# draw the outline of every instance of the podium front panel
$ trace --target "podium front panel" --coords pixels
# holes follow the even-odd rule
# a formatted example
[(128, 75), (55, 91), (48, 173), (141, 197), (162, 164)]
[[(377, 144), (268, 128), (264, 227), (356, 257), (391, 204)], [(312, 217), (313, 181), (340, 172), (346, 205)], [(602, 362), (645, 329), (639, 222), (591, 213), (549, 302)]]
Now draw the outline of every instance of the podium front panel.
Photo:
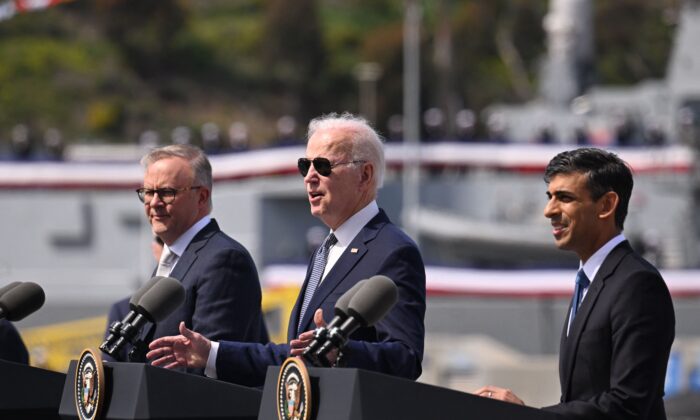
[[(466, 393), (354, 368), (308, 368), (312, 389), (311, 420), (384, 420), (388, 419), (417, 420), (453, 420), (458, 418), (464, 420), (516, 420), (554, 420), (556, 415), (539, 410), (485, 398)], [(279, 373), (279, 367), (269, 367), (267, 373), (259, 416), (259, 420), (277, 420), (276, 402), (277, 380)]]
[(0, 418), (5, 419), (17, 418), (38, 419), (59, 419), (58, 411), (66, 376), (65, 374), (7, 361), (0, 360)]
[[(232, 384), (200, 376), (170, 370), (139, 363), (104, 363), (106, 393), (103, 419), (257, 419), (262, 394), (260, 390)], [(76, 370), (76, 362), (71, 360), (59, 412), (62, 419), (77, 419), (78, 415), (76, 410), (74, 396), (74, 385)]]

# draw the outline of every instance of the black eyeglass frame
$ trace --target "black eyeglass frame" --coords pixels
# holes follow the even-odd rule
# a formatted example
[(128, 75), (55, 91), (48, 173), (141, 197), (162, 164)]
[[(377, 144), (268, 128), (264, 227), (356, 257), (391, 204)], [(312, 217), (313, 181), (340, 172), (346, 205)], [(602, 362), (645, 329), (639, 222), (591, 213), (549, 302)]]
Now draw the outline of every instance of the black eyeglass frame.
[(326, 177), (330, 176), (333, 168), (342, 165), (361, 163), (365, 163), (367, 160), (355, 160), (335, 163), (331, 163), (329, 159), (321, 157), (318, 157), (313, 159), (303, 158), (299, 158), (297, 164), (300, 174), (305, 177), (307, 174), (312, 164), (319, 175)]
[[(159, 198), (163, 203), (167, 204), (171, 204), (175, 199), (178, 193), (187, 191), (192, 190), (196, 190), (203, 187), (201, 186), (189, 186), (191, 187), (180, 188), (182, 189), (172, 188), (163, 188), (151, 189), (143, 187), (139, 188), (135, 190), (139, 199), (143, 204), (147, 201), (150, 202), (155, 194), (157, 194)], [(147, 197), (149, 194), (151, 197), (149, 200)]]

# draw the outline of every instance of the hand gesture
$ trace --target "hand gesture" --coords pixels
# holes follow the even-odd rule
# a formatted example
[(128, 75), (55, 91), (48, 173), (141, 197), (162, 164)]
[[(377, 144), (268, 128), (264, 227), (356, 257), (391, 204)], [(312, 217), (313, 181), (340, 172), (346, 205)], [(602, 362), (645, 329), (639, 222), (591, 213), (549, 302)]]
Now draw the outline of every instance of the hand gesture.
[(149, 351), (146, 356), (153, 363), (151, 365), (164, 367), (169, 369), (177, 367), (194, 368), (204, 368), (208, 359), (211, 346), (211, 341), (202, 335), (186, 328), (184, 322), (181, 322), (179, 326), (180, 335), (176, 336), (169, 336), (158, 338), (149, 344)]

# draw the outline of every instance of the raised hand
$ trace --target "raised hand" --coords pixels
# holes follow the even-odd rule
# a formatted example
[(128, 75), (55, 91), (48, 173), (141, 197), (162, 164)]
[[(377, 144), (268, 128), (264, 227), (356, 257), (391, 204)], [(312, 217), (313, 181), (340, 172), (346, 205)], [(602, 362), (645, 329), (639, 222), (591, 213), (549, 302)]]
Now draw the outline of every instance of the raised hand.
[(184, 322), (181, 322), (179, 326), (180, 335), (176, 336), (168, 336), (159, 338), (153, 341), (149, 345), (149, 351), (146, 356), (153, 363), (151, 365), (164, 367), (169, 369), (177, 367), (196, 368), (205, 368), (212, 342), (202, 335), (186, 328)]

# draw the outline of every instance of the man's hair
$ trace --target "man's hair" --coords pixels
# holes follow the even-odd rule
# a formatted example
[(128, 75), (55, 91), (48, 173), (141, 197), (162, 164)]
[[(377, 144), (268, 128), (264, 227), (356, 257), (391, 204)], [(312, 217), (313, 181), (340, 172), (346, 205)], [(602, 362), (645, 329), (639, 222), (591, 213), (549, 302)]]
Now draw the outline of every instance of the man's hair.
[[(177, 144), (160, 147), (153, 149), (141, 159), (141, 163), (146, 169), (152, 164), (157, 161), (168, 158), (181, 158), (187, 161), (190, 165), (194, 174), (194, 183), (205, 186), (210, 192), (212, 191), (212, 167), (205, 153), (199, 148), (195, 146), (186, 144)], [(209, 210), (212, 210), (211, 194), (209, 200)]]
[(552, 158), (545, 170), (544, 179), (547, 184), (558, 174), (582, 173), (586, 175), (588, 189), (593, 200), (597, 200), (609, 191), (614, 191), (619, 197), (619, 202), (615, 214), (615, 224), (622, 231), (627, 212), (633, 187), (633, 177), (629, 165), (613, 153), (595, 148), (580, 148), (573, 150), (562, 152)]
[(374, 170), (374, 184), (375, 191), (382, 187), (383, 183), (385, 168), (385, 162), (383, 146), (383, 141), (379, 134), (374, 130), (366, 119), (359, 117), (347, 112), (340, 114), (334, 113), (326, 114), (311, 120), (308, 127), (307, 142), (316, 131), (330, 129), (339, 129), (345, 131), (348, 135), (351, 148), (350, 153), (351, 159), (356, 161), (360, 160), (372, 163)]

